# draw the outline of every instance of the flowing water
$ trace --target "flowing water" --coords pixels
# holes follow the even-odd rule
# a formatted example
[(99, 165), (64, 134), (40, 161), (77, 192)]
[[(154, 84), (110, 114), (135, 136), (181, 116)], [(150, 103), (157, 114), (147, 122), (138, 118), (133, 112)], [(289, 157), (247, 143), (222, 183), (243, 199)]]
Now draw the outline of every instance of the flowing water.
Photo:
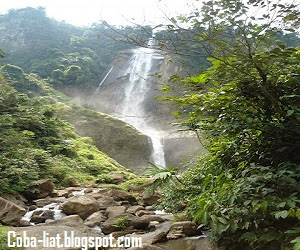
[[(27, 211), (27, 213), (21, 218), (24, 220), (30, 222), (34, 213), (38, 211), (41, 211), (41, 214), (38, 214), (42, 216), (44, 212), (49, 211), (53, 211), (54, 214), (53, 219), (56, 220), (60, 219), (66, 216), (66, 215), (60, 208), (60, 203), (56, 202), (54, 202), (52, 203), (39, 208), (37, 208), (31, 211)], [(85, 194), (86, 188), (82, 188), (82, 189), (78, 191), (74, 191), (71, 193), (75, 196), (81, 196)], [(31, 222), (32, 226), (33, 225), (35, 224)]]
[[(149, 98), (153, 98), (150, 93), (157, 87), (153, 83), (153, 74), (156, 73), (155, 66), (158, 62), (164, 58), (164, 57), (155, 50), (155, 39), (153, 36), (149, 41), (147, 48), (139, 48), (131, 50), (131, 56), (126, 67), (117, 72), (123, 75), (119, 78), (125, 77), (127, 80), (122, 87), (124, 87), (123, 99), (116, 104), (115, 109), (111, 114), (128, 123), (147, 136), (151, 139), (152, 147), (152, 153), (150, 159), (150, 161), (160, 168), (164, 168), (166, 166), (163, 143), (164, 132), (158, 129), (153, 126), (154, 115), (149, 115), (149, 110), (147, 113), (146, 109), (152, 107), (147, 107), (145, 103), (149, 103)], [(101, 87), (106, 79), (110, 74), (114, 67), (112, 66), (98, 86), (88, 105), (93, 108), (93, 103), (99, 91), (101, 92)]]
[(153, 86), (150, 79), (152, 74), (156, 72), (151, 72), (153, 61), (162, 57), (152, 48), (155, 44), (154, 38), (150, 38), (148, 45), (148, 48), (138, 48), (133, 50), (133, 54), (130, 60), (129, 66), (126, 70), (125, 75), (130, 75), (125, 90), (125, 97), (119, 105), (121, 108), (120, 113), (114, 114), (122, 120), (130, 124), (146, 135), (149, 136), (152, 142), (152, 149), (151, 161), (159, 167), (166, 167), (163, 145), (163, 132), (156, 129), (152, 126), (150, 124), (151, 117), (147, 117), (147, 113), (145, 111), (145, 101), (147, 97), (147, 94)]

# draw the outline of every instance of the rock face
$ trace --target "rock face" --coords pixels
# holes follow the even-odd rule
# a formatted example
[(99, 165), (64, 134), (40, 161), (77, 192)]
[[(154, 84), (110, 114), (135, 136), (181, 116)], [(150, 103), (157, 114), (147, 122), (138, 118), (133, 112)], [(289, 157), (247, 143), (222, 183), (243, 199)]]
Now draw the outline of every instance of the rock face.
[(53, 192), (54, 186), (53, 182), (52, 181), (48, 179), (43, 179), (45, 180), (40, 180), (30, 183), (29, 186), (28, 191), (24, 192), (25, 197), (31, 200), (36, 199), (44, 198), (48, 196)]
[(20, 221), (21, 217), (26, 213), (26, 209), (23, 208), (1, 197), (0, 198), (0, 221), (2, 224), (14, 226), (22, 226), (22, 224)]
[(85, 219), (92, 214), (100, 210), (100, 206), (97, 200), (91, 197), (87, 196), (77, 196), (69, 198), (61, 205), (61, 209), (68, 215), (77, 214), (83, 219)]

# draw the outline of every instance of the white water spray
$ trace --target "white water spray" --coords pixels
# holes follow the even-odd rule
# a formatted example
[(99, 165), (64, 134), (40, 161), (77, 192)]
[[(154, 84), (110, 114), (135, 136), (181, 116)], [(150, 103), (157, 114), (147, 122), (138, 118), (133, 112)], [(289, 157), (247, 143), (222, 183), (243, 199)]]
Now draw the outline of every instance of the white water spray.
[(151, 90), (151, 82), (149, 81), (153, 60), (157, 55), (154, 49), (150, 48), (154, 45), (154, 40), (152, 37), (148, 44), (148, 48), (142, 48), (134, 49), (129, 65), (125, 73), (125, 75), (129, 74), (129, 79), (125, 89), (125, 97), (122, 103), (119, 104), (121, 116), (118, 114), (114, 114), (124, 121), (130, 124), (143, 133), (151, 138), (153, 150), (151, 158), (152, 162), (159, 167), (166, 167), (163, 145), (163, 132), (155, 129), (151, 126), (145, 110), (144, 103), (147, 96), (147, 92)]

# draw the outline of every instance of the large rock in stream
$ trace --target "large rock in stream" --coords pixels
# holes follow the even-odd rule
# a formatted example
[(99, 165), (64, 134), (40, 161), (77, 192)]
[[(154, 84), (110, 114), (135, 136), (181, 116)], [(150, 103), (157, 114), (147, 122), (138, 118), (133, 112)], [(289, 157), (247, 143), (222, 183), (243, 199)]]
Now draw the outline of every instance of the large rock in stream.
[(21, 221), (20, 221), (22, 216), (26, 213), (26, 209), (15, 204), (1, 197), (0, 198), (0, 222), (5, 225), (17, 226), (21, 226), (23, 225)]
[(29, 184), (28, 191), (25, 191), (24, 194), (25, 197), (30, 200), (38, 199), (47, 197), (48, 196), (52, 193), (54, 189), (54, 185), (53, 182), (49, 179), (45, 179), (41, 180), (35, 181)]
[(87, 218), (92, 214), (100, 210), (100, 206), (98, 201), (94, 198), (86, 195), (84, 196), (77, 196), (69, 198), (61, 205), (61, 209), (68, 215), (77, 214), (83, 219)]

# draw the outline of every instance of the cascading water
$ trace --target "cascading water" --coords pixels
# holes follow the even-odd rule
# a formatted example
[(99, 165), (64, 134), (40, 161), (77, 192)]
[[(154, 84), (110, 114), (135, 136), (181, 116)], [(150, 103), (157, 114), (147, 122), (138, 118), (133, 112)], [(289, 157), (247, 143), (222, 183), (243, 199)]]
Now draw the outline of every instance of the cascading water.
[(153, 151), (151, 158), (152, 162), (159, 167), (166, 167), (163, 145), (163, 132), (155, 129), (150, 124), (145, 110), (144, 103), (147, 93), (151, 87), (149, 80), (149, 76), (151, 73), (152, 64), (155, 57), (159, 56), (152, 47), (155, 45), (154, 38), (150, 38), (148, 45), (148, 48), (140, 48), (134, 49), (129, 65), (124, 75), (129, 75), (129, 79), (125, 91), (125, 97), (119, 105), (121, 108), (120, 113), (114, 114), (122, 120), (130, 124), (143, 133), (151, 138)]

